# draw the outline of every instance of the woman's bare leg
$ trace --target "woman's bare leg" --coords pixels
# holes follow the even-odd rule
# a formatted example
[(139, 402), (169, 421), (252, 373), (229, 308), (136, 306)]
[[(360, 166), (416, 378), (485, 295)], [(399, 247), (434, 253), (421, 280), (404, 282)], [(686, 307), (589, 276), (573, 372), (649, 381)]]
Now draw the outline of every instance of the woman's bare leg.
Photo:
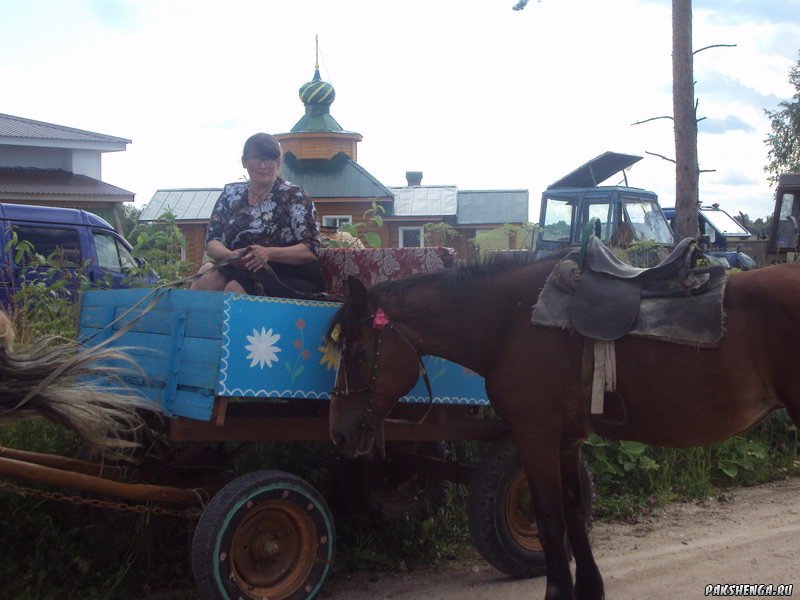
[(215, 291), (221, 291), (225, 289), (226, 285), (229, 281), (227, 277), (217, 270), (213, 268), (213, 263), (208, 262), (202, 265), (198, 271), (199, 278), (191, 284), (190, 289), (194, 290)]
[(247, 294), (246, 290), (243, 287), (237, 280), (231, 280), (227, 282), (223, 290), (227, 292), (232, 292), (244, 294)]

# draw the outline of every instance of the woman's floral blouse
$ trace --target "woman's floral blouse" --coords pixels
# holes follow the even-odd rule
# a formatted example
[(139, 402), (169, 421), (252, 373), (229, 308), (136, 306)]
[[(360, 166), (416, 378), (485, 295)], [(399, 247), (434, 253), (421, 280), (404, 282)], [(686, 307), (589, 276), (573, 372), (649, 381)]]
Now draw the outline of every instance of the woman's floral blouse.
[(228, 248), (232, 250), (243, 248), (253, 244), (264, 246), (282, 247), (304, 242), (315, 255), (319, 254), (320, 236), (315, 207), (303, 189), (278, 177), (267, 198), (254, 208), (248, 205), (248, 182), (231, 183), (226, 185), (215, 205), (209, 223), (206, 238), (206, 244), (212, 240), (219, 240)]

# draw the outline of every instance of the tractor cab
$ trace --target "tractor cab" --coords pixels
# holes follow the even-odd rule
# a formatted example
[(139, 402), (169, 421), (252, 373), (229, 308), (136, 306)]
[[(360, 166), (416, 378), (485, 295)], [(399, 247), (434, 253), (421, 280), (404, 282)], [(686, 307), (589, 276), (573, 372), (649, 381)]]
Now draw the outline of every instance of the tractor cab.
[[(674, 240), (670, 227), (661, 210), (656, 193), (642, 189), (628, 187), (624, 171), (643, 157), (610, 152), (606, 152), (550, 185), (542, 195), (540, 213), (539, 232), (537, 240), (537, 255), (544, 256), (566, 247), (580, 245), (582, 232), (590, 219), (598, 218), (601, 225), (601, 240), (608, 246), (625, 248), (637, 242), (651, 241), (660, 246), (673, 246)], [(603, 181), (622, 171), (626, 186), (599, 186)]]
[(800, 174), (788, 173), (779, 175), (778, 185), (775, 196), (775, 204), (767, 250), (773, 262), (785, 261), (791, 252), (791, 259), (796, 260), (798, 245), (800, 238)]

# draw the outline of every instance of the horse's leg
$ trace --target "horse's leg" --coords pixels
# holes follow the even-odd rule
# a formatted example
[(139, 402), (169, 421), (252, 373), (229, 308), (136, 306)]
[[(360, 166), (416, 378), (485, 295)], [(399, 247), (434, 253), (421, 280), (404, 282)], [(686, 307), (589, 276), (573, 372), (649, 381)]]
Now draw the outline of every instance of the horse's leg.
[(560, 450), (561, 425), (558, 419), (548, 420), (539, 415), (538, 424), (548, 423), (546, 427), (533, 428), (522, 426), (514, 430), (514, 439), (521, 464), (526, 472), (531, 490), (538, 529), (538, 533), (545, 555), (547, 586), (545, 600), (574, 600), (574, 590), (566, 546), (566, 523), (564, 511), (560, 462), (559, 458)]
[(574, 555), (576, 564), (575, 589), (575, 598), (581, 600), (602, 600), (604, 596), (604, 590), (602, 578), (593, 556), (588, 535), (587, 518), (587, 511), (589, 507), (584, 505), (584, 492), (591, 493), (591, 490), (582, 490), (582, 468), (579, 445), (574, 446), (562, 452), (561, 459), (561, 472), (563, 480), (566, 522), (567, 530)]

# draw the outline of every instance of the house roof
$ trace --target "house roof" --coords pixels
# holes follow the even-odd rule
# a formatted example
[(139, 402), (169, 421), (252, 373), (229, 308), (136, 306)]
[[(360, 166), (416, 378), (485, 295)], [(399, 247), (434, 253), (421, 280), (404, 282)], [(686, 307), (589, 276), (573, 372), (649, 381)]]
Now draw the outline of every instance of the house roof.
[(458, 203), (457, 224), (489, 224), (524, 223), (529, 221), (529, 190), (458, 190)]
[[(329, 198), (392, 198), (392, 193), (362, 167), (343, 153), (339, 153), (329, 160), (319, 159), (298, 159), (290, 151), (284, 155), (281, 176), (288, 181), (302, 187), (312, 199)], [(168, 209), (175, 214), (177, 221), (196, 220), (208, 220), (222, 188), (204, 188), (200, 189), (182, 188), (158, 190), (144, 209), (139, 220), (144, 221), (156, 220)]]
[(405, 186), (403, 187), (389, 187), (395, 199), (393, 212), (391, 216), (453, 216), (457, 214), (458, 191), (456, 186)]
[(81, 198), (94, 201), (124, 202), (134, 200), (134, 193), (90, 177), (56, 169), (21, 168), (15, 167), (11, 168), (3, 167), (0, 171), (0, 200), (27, 199), (72, 199)]
[(80, 147), (99, 147), (109, 150), (125, 150), (125, 145), (132, 142), (128, 139), (102, 134), (0, 113), (0, 144), (7, 145), (51, 145), (55, 142), (66, 144), (67, 148), (76, 145)]
[(304, 188), (312, 199), (333, 198), (392, 198), (392, 192), (361, 166), (344, 153), (338, 153), (330, 159), (298, 159), (292, 152), (285, 152), (280, 176), (291, 182)]
[(222, 190), (221, 188), (203, 188), (201, 189), (177, 189), (157, 190), (153, 197), (144, 208), (139, 218), (140, 221), (153, 221), (158, 219), (168, 210), (174, 214), (177, 220), (209, 220), (214, 206)]

